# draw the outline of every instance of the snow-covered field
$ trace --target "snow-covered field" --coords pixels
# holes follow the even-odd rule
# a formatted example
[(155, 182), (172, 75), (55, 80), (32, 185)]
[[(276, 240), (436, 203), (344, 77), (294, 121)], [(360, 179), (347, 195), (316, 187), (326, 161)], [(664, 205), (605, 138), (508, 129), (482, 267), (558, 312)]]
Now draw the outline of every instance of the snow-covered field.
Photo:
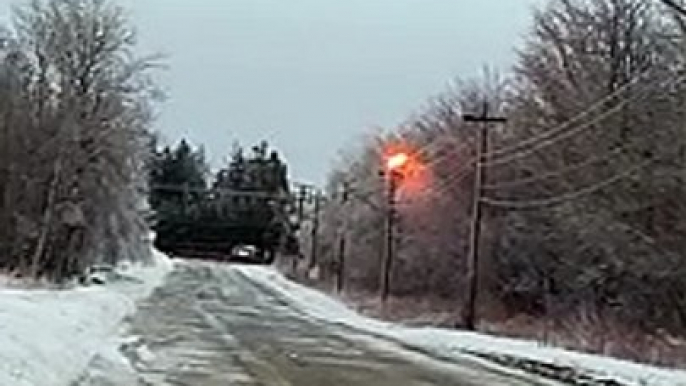
[(466, 352), (503, 355), (572, 368), (591, 374), (597, 379), (609, 380), (613, 379), (624, 385), (686, 386), (686, 371), (663, 369), (621, 360), (542, 346), (536, 342), (496, 337), (475, 333), (433, 328), (412, 328), (371, 319), (360, 315), (340, 302), (320, 292), (292, 282), (276, 271), (259, 267), (241, 267), (237, 269), (255, 283), (265, 286), (278, 293), (301, 311), (314, 318), (347, 326), (391, 339), (417, 349), (445, 358), (462, 355)]
[(0, 385), (23, 386), (67, 386), (79, 377), (95, 354), (107, 348), (114, 337), (118, 335), (122, 320), (135, 309), (135, 301), (148, 295), (164, 278), (173, 265), (165, 255), (155, 252), (155, 265), (146, 267), (131, 264), (120, 271), (122, 280), (102, 286), (83, 287), (70, 290), (32, 290), (9, 288), (0, 288)]

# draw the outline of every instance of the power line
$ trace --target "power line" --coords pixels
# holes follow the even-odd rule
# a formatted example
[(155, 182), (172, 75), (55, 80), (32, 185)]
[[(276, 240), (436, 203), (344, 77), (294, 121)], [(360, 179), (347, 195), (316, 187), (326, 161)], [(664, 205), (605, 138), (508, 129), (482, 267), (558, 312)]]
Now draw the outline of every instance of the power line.
[[(594, 120), (573, 129), (555, 138), (551, 138), (535, 147), (500, 159), (483, 162), (484, 166), (503, 164), (525, 156), (544, 147), (581, 132), (588, 127), (615, 113), (621, 109), (621, 107), (630, 101), (639, 99), (650, 90), (644, 90), (642, 94), (635, 94), (631, 98), (621, 101), (618, 105), (598, 116)], [(557, 174), (567, 173), (606, 159), (610, 159), (613, 154), (621, 152), (622, 148), (616, 148), (608, 153), (604, 156), (554, 172), (548, 173), (544, 175), (518, 181), (496, 185), (492, 185), (485, 187), (490, 190), (505, 187), (510, 184), (517, 185), (534, 182), (541, 179), (550, 178)], [(439, 188), (432, 188), (433, 192), (440, 192), (469, 175), (470, 170), (468, 169), (457, 175), (439, 186)], [(685, 80), (686, 76), (679, 76), (670, 81), (669, 79), (662, 82), (665, 86), (671, 84), (677, 84)], [(465, 163), (468, 165), (476, 161), (476, 159), (471, 159)], [(601, 102), (597, 102), (590, 110), (595, 108)], [(560, 128), (569, 126), (567, 124), (559, 126)], [(603, 101), (609, 100), (606, 96)], [(495, 154), (495, 152), (485, 154)], [(560, 131), (555, 128), (554, 131)], [(553, 131), (549, 131), (545, 133), (550, 133)]]
[(625, 171), (610, 178), (593, 185), (555, 197), (522, 201), (501, 200), (485, 197), (480, 200), (485, 204), (500, 208), (524, 210), (525, 209), (534, 209), (542, 207), (552, 206), (576, 199), (586, 195), (594, 193), (607, 187), (627, 177), (654, 162), (650, 160), (641, 163)]
[[(422, 192), (432, 191), (432, 193), (438, 193), (445, 190), (451, 185), (460, 182), (472, 172), (471, 168), (474, 162), (472, 158), (470, 158), (465, 162), (463, 162), (463, 166), (445, 180), (441, 181), (439, 187), (430, 186), (422, 190)], [(443, 155), (427, 163), (422, 165), (425, 169), (429, 169), (446, 160), (446, 158), (460, 154), (470, 146), (469, 144), (461, 143), (457, 143), (457, 138), (450, 136), (451, 140), (460, 146), (457, 151), (450, 151)]]
[[(620, 111), (628, 103), (637, 101), (648, 95), (650, 90), (644, 90), (643, 92), (636, 94), (629, 98), (620, 101), (617, 105), (597, 116), (593, 119), (568, 131), (562, 132), (557, 136), (544, 140), (533, 147), (502, 157), (489, 160), (485, 165), (492, 166), (496, 166), (508, 163), (527, 156), (536, 152), (543, 148), (554, 144), (560, 141), (571, 137), (580, 133), (599, 122)], [(673, 85), (682, 82), (686, 79), (686, 76), (680, 76), (669, 82)]]
[[(411, 152), (415, 157), (422, 158), (430, 158), (427, 163), (420, 165), (425, 168), (430, 168), (450, 157), (460, 153), (469, 147), (469, 144), (460, 143), (458, 139), (448, 133), (441, 132), (437, 136), (433, 137), (430, 141), (416, 149), (412, 150)], [(449, 145), (453, 143), (460, 146), (457, 152), (451, 149), (449, 149), (443, 154), (433, 157), (430, 151), (441, 150), (440, 145)], [(445, 142), (446, 138), (449, 141)]]
[[(504, 148), (495, 150), (485, 154), (491, 160), (486, 163), (486, 166), (498, 166), (522, 158), (539, 150), (544, 147), (554, 144), (561, 140), (565, 139), (582, 132), (593, 125), (616, 113), (629, 102), (638, 100), (643, 94), (634, 94), (631, 98), (620, 101), (617, 105), (591, 120), (576, 127), (572, 125), (578, 122), (585, 118), (593, 112), (618, 96), (625, 92), (642, 78), (648, 74), (651, 70), (647, 70), (642, 73), (613, 92), (596, 102), (590, 107), (571, 119), (556, 127), (514, 145)], [(431, 161), (427, 166), (429, 168), (455, 152), (444, 155), (436, 160)], [(532, 148), (526, 149), (520, 149), (535, 144), (540, 140), (545, 141)], [(477, 162), (476, 156), (465, 161), (466, 164)], [(686, 77), (679, 77), (674, 80), (674, 84), (683, 81)], [(506, 156), (502, 156), (519, 149), (522, 150)], [(466, 146), (465, 144), (458, 152), (463, 151)], [(649, 90), (643, 90), (644, 94)], [(502, 158), (496, 158), (499, 154)], [(570, 131), (564, 132), (571, 127)]]
[(545, 139), (565, 132), (568, 128), (581, 121), (595, 111), (622, 94), (626, 92), (641, 79), (650, 73), (653, 69), (648, 69), (640, 74), (611, 93), (605, 96), (577, 115), (569, 120), (549, 130), (547, 130), (532, 137), (510, 146), (494, 150), (486, 154), (489, 158), (493, 158), (517, 151), (522, 148), (533, 145), (537, 142)]
[(576, 171), (600, 162), (607, 161), (623, 153), (627, 148), (623, 146), (617, 146), (617, 147), (601, 156), (594, 157), (582, 162), (571, 165), (554, 171), (543, 173), (526, 178), (517, 179), (509, 181), (484, 186), (484, 189), (490, 190), (507, 189), (514, 188), (557, 177)]
[(429, 151), (433, 148), (438, 146), (441, 142), (443, 140), (447, 137), (452, 139), (452, 136), (448, 135), (449, 136), (444, 136), (439, 133), (439, 135), (435, 136), (429, 140), (426, 144), (421, 145), (418, 149), (413, 152), (419, 156), (426, 156)]
[[(646, 89), (619, 102), (615, 106), (589, 121), (573, 128), (574, 123), (579, 122), (604, 105), (626, 92), (641, 80), (651, 73), (652, 69), (648, 69), (635, 77), (613, 92), (597, 101), (593, 105), (576, 116), (560, 125), (514, 145), (489, 152), (484, 155), (491, 159), (484, 166), (498, 166), (527, 156), (541, 149), (578, 134), (618, 112), (627, 104), (640, 99), (651, 91)], [(445, 137), (440, 136), (421, 147), (416, 153), (421, 155), (436, 146)], [(454, 155), (455, 151), (440, 156), (424, 165), (428, 168), (440, 163), (448, 157)], [(681, 76), (671, 80), (672, 84), (676, 84), (685, 80), (686, 76)], [(467, 165), (477, 162), (477, 158), (471, 158), (464, 162)], [(463, 144), (456, 152), (461, 153), (468, 145)], [(543, 141), (530, 149), (521, 149), (535, 144), (539, 141)], [(497, 157), (514, 151), (515, 153), (497, 159)], [(453, 136), (446, 136), (451, 140), (456, 141)], [(671, 81), (667, 79), (662, 82), (666, 84)]]
[(433, 194), (437, 194), (443, 192), (447, 193), (449, 188), (453, 185), (457, 184), (462, 181), (467, 177), (473, 174), (473, 170), (467, 166), (465, 166), (459, 170), (459, 171), (440, 183), (437, 187), (433, 186), (428, 187), (424, 192), (428, 191)]
[(594, 119), (550, 139), (545, 140), (533, 147), (499, 158), (492, 159), (487, 162), (486, 165), (491, 166), (496, 166), (503, 165), (530, 155), (544, 148), (552, 145), (560, 141), (576, 135), (620, 111), (625, 105), (629, 103), (629, 100), (623, 100), (614, 107), (595, 117)]
[[(520, 158), (540, 149), (572, 136), (619, 111), (627, 103), (641, 99), (649, 93), (650, 89), (646, 89), (641, 92), (621, 101), (615, 106), (590, 121), (556, 137), (548, 139), (534, 148), (522, 151), (503, 158), (482, 163), (486, 165), (499, 165)], [(494, 185), (487, 186), (488, 190), (521, 185), (567, 173), (611, 158), (623, 150), (620, 146), (603, 156), (553, 172), (531, 178)], [(466, 167), (463, 171), (441, 184), (438, 188), (432, 187), (427, 189), (433, 193), (438, 193), (467, 177), (471, 172)], [(560, 132), (560, 128), (568, 128), (572, 122), (580, 120), (576, 118), (550, 131), (539, 137), (544, 138)], [(679, 76), (671, 80), (668, 79), (662, 82), (663, 86), (677, 84), (685, 80), (686, 76)], [(606, 102), (610, 100), (615, 96), (609, 96), (604, 98), (582, 114), (584, 116)], [(532, 203), (547, 205), (554, 204), (557, 199), (563, 199), (569, 195), (561, 197), (536, 201)], [(627, 89), (627, 85), (636, 82), (639, 76), (616, 93), (618, 94)], [(497, 200), (486, 198), (484, 199), (495, 205), (500, 204)], [(590, 188), (596, 188), (592, 186), (575, 193), (582, 195)], [(608, 182), (613, 183), (615, 179), (600, 182), (601, 188)], [(476, 159), (467, 160), (466, 165), (473, 163)], [(534, 143), (531, 138), (527, 143)], [(521, 143), (518, 147), (524, 146)], [(489, 154), (496, 154), (495, 151)]]
[[(425, 168), (430, 168), (437, 165), (445, 160), (449, 157), (452, 157), (460, 154), (464, 152), (464, 150), (468, 149), (471, 145), (466, 143), (457, 143), (457, 139), (453, 139), (457, 146), (459, 146), (457, 150), (449, 151), (442, 155), (422, 165)], [(469, 157), (467, 163), (470, 164), (474, 162), (472, 157)]]

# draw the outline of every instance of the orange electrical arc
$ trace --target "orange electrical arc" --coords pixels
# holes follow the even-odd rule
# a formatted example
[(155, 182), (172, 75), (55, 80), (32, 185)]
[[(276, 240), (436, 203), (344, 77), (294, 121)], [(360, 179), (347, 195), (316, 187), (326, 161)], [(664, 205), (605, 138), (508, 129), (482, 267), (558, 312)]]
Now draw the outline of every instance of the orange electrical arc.
[(389, 156), (386, 162), (386, 165), (389, 170), (396, 170), (402, 168), (408, 164), (409, 160), (409, 156), (405, 153), (399, 153)]

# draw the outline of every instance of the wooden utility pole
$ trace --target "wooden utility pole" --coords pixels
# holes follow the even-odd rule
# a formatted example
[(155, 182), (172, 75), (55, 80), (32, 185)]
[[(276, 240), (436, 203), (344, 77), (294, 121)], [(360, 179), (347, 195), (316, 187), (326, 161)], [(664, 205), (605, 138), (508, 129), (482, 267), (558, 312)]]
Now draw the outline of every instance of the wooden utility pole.
[[(308, 186), (303, 184), (294, 184), (294, 188), (297, 192), (295, 200), (296, 204), (296, 210), (297, 232), (299, 240), (302, 240), (303, 232), (303, 227), (305, 219), (305, 203), (307, 199), (308, 191)], [(299, 261), (303, 258), (303, 254), (300, 248), (304, 249), (304, 245), (299, 242), (298, 253), (297, 257), (293, 257), (291, 270), (292, 269), (294, 275), (298, 275), (298, 269)]]
[[(341, 228), (339, 231), (339, 239), (337, 255), (337, 274), (336, 289), (338, 293), (343, 292), (345, 279), (346, 249), (348, 226), (348, 216), (343, 213)], [(349, 181), (344, 181), (341, 196), (341, 209), (345, 210), (351, 191), (351, 187)]]
[(384, 257), (382, 267), (381, 289), (380, 294), (382, 302), (386, 302), (389, 296), (390, 288), (390, 282), (391, 274), (395, 251), (395, 224), (397, 216), (396, 199), (398, 180), (400, 176), (397, 171), (391, 170), (387, 170), (387, 202), (385, 228)]
[(297, 216), (298, 226), (301, 227), (304, 219), (304, 206), (307, 196), (307, 186), (303, 185), (298, 186), (297, 207)]
[(313, 190), (314, 207), (314, 211), (312, 221), (311, 237), (310, 264), (310, 269), (316, 268), (318, 261), (318, 254), (319, 220), (321, 208), (321, 200), (322, 198), (319, 191)]
[(483, 110), (481, 116), (469, 115), (463, 115), (464, 122), (469, 122), (480, 123), (479, 134), (479, 145), (477, 151), (477, 161), (475, 167), (475, 176), (471, 225), (469, 243), (468, 266), (467, 279), (468, 285), (466, 302), (463, 307), (462, 323), (461, 327), (470, 330), (475, 330), (476, 324), (476, 304), (479, 288), (479, 261), (481, 230), (483, 212), (482, 199), (484, 192), (484, 187), (486, 180), (486, 168), (487, 156), (489, 145), (489, 127), (491, 123), (504, 123), (507, 119), (500, 117), (493, 117), (489, 116), (489, 105), (486, 101), (483, 106)]

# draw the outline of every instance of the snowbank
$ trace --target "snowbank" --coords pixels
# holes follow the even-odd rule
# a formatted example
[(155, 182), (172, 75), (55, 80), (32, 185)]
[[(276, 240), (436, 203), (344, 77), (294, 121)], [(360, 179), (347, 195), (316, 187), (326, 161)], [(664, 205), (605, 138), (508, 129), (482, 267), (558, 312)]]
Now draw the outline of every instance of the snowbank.
[(162, 253), (154, 252), (154, 266), (131, 265), (119, 272), (130, 280), (99, 286), (62, 291), (36, 290), (0, 289), (0, 385), (25, 386), (66, 386), (78, 378), (91, 360), (118, 331), (121, 321), (135, 309), (135, 301), (149, 295), (154, 288), (160, 284), (173, 265)]
[(311, 317), (328, 322), (341, 324), (398, 341), (408, 346), (446, 358), (462, 356), (466, 353), (491, 354), (504, 355), (587, 371), (599, 379), (613, 379), (625, 385), (686, 386), (686, 371), (669, 370), (616, 359), (541, 346), (537, 342), (496, 337), (475, 333), (434, 328), (412, 328), (380, 321), (361, 316), (338, 301), (320, 292), (290, 281), (273, 269), (258, 267), (237, 267), (236, 269), (257, 284), (271, 289), (290, 301), (297, 308)]

